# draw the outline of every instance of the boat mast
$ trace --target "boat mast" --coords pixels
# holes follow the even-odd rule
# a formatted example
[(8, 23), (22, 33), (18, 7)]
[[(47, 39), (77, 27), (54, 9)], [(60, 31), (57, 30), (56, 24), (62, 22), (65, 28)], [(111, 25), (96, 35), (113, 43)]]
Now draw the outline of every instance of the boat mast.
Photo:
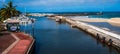
[(26, 7), (25, 9), (25, 16), (26, 14)]

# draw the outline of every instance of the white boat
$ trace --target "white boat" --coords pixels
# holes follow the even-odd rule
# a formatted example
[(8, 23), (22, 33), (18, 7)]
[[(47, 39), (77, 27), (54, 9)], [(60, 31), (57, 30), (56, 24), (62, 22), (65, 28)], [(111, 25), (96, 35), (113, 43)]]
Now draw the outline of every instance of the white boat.
[(33, 23), (32, 22), (33, 19), (35, 22), (35, 19), (29, 18), (24, 15), (20, 15), (19, 17), (13, 17), (8, 19), (3, 22), (6, 23), (10, 21), (15, 21), (19, 22), (20, 25), (25, 25)]

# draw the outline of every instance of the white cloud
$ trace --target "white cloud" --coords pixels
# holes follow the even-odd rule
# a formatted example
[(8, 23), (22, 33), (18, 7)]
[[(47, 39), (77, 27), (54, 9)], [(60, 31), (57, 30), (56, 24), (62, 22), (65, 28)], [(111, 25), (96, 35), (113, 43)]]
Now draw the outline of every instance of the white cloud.
[(0, 0), (1, 2), (5, 2), (5, 0)]
[(76, 4), (81, 3), (81, 4), (85, 2), (85, 0), (32, 0), (34, 1), (29, 1), (26, 3), (20, 3), (20, 5), (31, 6), (38, 6), (40, 5), (43, 6), (41, 5), (46, 6), (50, 6), (63, 5), (63, 4), (68, 5)]
[(83, 5), (96, 4), (102, 4), (109, 3), (120, 2), (120, 1), (116, 0), (30, 0), (32, 1), (23, 2), (19, 3), (19, 5), (26, 6), (57, 6), (61, 5), (59, 6), (63, 5), (67, 6), (74, 5)]

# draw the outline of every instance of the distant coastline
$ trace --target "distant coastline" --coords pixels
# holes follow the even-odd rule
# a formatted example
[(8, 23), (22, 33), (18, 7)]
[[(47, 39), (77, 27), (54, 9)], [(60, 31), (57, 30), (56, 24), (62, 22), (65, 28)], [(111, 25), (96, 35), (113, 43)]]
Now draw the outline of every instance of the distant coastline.
[(116, 12), (104, 12), (100, 11), (102, 12), (31, 12), (29, 13), (34, 13), (47, 14), (52, 14), (64, 16), (89, 16), (89, 18), (113, 18), (118, 17), (116, 18), (120, 17), (120, 11)]
[(94, 12), (28, 12), (31, 13), (48, 13), (61, 14), (69, 14), (73, 13), (73, 14), (86, 13), (97, 13), (101, 12), (106, 13), (120, 13), (120, 11), (107, 11), (109, 12), (105, 11), (96, 11)]

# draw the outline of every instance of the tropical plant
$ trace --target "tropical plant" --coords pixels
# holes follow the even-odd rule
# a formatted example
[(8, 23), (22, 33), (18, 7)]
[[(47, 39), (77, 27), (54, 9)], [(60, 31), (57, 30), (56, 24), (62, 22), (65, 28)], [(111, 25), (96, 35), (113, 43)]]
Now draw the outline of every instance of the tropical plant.
[(16, 7), (15, 9), (16, 6), (13, 6), (13, 2), (11, 1), (7, 3), (8, 4), (3, 6), (5, 7), (1, 9), (0, 12), (1, 20), (5, 20), (11, 17), (18, 16), (20, 13), (20, 11), (16, 10)]
[(20, 14), (20, 10), (19, 12), (16, 8), (16, 6), (13, 6), (13, 2), (11, 1), (10, 1), (5, 5), (4, 6), (4, 7), (0, 9), (0, 32), (3, 28), (3, 26), (1, 26), (2, 22), (7, 19), (12, 17), (17, 16)]

